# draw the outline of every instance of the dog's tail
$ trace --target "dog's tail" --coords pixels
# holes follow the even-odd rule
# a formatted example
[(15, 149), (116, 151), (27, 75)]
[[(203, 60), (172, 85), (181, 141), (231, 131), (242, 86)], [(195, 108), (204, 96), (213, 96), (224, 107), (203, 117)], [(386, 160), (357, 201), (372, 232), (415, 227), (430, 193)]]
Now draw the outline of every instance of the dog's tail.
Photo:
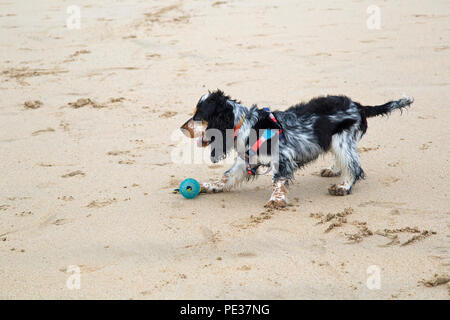
[(380, 115), (386, 115), (390, 114), (393, 110), (398, 109), (402, 110), (402, 109), (407, 107), (411, 105), (414, 101), (413, 97), (409, 97), (404, 95), (402, 98), (397, 100), (388, 102), (382, 105), (374, 106), (360, 106), (360, 110), (364, 113), (366, 117), (371, 118), (369, 117), (374, 117)]

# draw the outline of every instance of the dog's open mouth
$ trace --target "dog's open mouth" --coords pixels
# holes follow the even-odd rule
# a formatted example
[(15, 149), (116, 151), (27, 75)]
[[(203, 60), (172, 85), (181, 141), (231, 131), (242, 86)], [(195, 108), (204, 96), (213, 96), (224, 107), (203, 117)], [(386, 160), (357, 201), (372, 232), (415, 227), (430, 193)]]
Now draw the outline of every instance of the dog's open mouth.
[(198, 146), (203, 148), (208, 146), (212, 141), (213, 140), (208, 140), (205, 136), (205, 132), (203, 132), (199, 138), (197, 140), (197, 146)]
[(197, 146), (202, 147), (206, 147), (211, 144), (214, 140), (214, 137), (210, 138), (209, 139), (206, 135), (207, 122), (205, 121), (200, 122), (196, 122), (191, 118), (182, 125), (180, 129), (182, 130), (183, 134), (192, 139), (197, 138)]

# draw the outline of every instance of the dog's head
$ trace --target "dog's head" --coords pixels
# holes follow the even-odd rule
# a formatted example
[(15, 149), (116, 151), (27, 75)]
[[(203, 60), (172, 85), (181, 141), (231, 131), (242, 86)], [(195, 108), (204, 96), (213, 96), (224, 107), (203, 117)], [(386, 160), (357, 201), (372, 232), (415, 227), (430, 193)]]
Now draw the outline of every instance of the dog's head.
[(233, 146), (233, 141), (226, 141), (231, 139), (227, 136), (227, 129), (233, 129), (235, 119), (232, 105), (227, 102), (231, 99), (218, 89), (217, 91), (207, 93), (200, 98), (194, 111), (193, 117), (187, 120), (181, 127), (182, 132), (189, 138), (198, 138), (198, 146), (205, 147), (211, 144), (211, 161), (215, 163), (224, 158)]

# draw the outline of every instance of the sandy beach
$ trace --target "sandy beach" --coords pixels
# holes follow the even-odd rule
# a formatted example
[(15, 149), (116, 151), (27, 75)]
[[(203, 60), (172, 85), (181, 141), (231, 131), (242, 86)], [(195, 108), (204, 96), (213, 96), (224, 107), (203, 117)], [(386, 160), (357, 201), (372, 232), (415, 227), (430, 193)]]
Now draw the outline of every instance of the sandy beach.
[[(157, 1), (121, 0), (110, 1), (2, 0), (0, 8), (0, 299), (450, 299), (450, 199), (449, 195), (450, 151), (450, 6), (447, 0), (380, 2), (378, 27), (370, 27), (372, 1), (292, 1), (253, 0), (249, 1)], [(368, 177), (356, 184), (350, 196), (331, 197), (326, 189), (340, 178), (322, 178), (318, 173), (333, 161), (328, 155), (299, 171), (289, 192), (290, 206), (283, 210), (265, 210), (264, 205), (271, 193), (271, 175), (265, 175), (229, 193), (202, 195), (189, 201), (171, 192), (187, 177), (202, 181), (221, 176), (230, 163), (180, 163), (173, 160), (173, 152), (188, 140), (179, 138), (179, 127), (191, 116), (200, 95), (217, 88), (248, 106), (255, 104), (281, 110), (319, 95), (344, 94), (366, 105), (376, 105), (408, 94), (416, 100), (406, 112), (370, 119), (368, 131), (360, 143), (361, 163)]]

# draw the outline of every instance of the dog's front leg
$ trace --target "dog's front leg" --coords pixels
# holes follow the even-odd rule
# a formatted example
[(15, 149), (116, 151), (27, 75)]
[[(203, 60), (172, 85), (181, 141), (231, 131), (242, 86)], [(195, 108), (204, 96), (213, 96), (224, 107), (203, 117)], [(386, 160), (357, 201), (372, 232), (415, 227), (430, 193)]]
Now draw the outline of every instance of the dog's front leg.
[(232, 167), (227, 171), (224, 174), (221, 178), (213, 181), (207, 182), (201, 184), (201, 193), (212, 193), (228, 191), (237, 186), (241, 184), (248, 176), (246, 169), (245, 161), (239, 157), (236, 160), (236, 161)]
[(287, 180), (283, 178), (276, 178), (278, 179), (274, 179), (272, 187), (272, 194), (269, 200), (264, 207), (269, 208), (275, 208), (273, 209), (283, 208), (287, 206), (287, 202), (288, 184)]

